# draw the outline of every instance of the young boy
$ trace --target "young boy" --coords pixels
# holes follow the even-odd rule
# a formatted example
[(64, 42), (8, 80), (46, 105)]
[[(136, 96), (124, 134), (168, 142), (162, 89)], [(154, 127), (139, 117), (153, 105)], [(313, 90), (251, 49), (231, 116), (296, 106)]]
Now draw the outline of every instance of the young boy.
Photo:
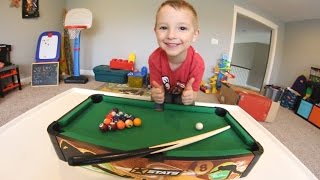
[(197, 96), (204, 71), (204, 62), (201, 56), (195, 51), (191, 45), (197, 38), (199, 34), (197, 14), (194, 8), (190, 4), (183, 0), (168, 0), (162, 3), (157, 12), (154, 30), (156, 34), (157, 40), (160, 47), (155, 50), (149, 57), (150, 81), (152, 86), (151, 93), (151, 97), (157, 104), (168, 103), (172, 103), (188, 105), (193, 104)]

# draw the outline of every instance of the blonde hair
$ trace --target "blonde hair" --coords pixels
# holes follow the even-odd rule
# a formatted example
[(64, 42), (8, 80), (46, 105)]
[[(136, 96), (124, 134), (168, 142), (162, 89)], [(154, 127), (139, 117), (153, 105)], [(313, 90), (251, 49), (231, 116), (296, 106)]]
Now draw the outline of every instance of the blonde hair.
[(161, 4), (157, 11), (156, 18), (158, 15), (158, 14), (162, 7), (166, 6), (167, 5), (177, 10), (183, 9), (190, 10), (192, 13), (194, 17), (194, 20), (193, 20), (195, 27), (199, 28), (198, 27), (198, 16), (196, 11), (192, 5), (184, 0), (167, 0)]

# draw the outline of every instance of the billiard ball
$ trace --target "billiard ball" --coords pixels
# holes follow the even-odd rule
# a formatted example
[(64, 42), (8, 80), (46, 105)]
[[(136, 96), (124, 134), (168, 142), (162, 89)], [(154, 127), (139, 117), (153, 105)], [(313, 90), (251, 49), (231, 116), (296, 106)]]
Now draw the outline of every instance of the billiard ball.
[(119, 112), (119, 109), (117, 108), (113, 108), (112, 110), (117, 113)]
[(111, 123), (107, 125), (108, 130), (113, 131), (117, 129), (117, 127), (116, 123), (112, 122)]
[(133, 125), (133, 121), (131, 119), (127, 119), (125, 122), (125, 124), (127, 128), (131, 128)]
[(104, 132), (108, 131), (108, 126), (106, 124), (102, 123), (100, 123), (99, 128), (102, 132)]
[(135, 118), (133, 121), (134, 126), (141, 126), (142, 122), (140, 118)]
[(107, 125), (111, 123), (113, 121), (109, 118), (105, 118), (103, 122), (103, 123)]
[(121, 120), (116, 123), (117, 127), (117, 129), (121, 130), (125, 128), (126, 126), (125, 122), (124, 122)]
[(113, 115), (112, 117), (111, 113), (108, 114), (104, 117), (111, 119), (112, 119)]
[(195, 128), (198, 130), (202, 130), (203, 128), (203, 124), (199, 122), (197, 124), (196, 122)]
[(120, 119), (119, 116), (115, 116), (111, 119), (115, 122), (116, 122)]
[(116, 112), (115, 111), (111, 111), (111, 115), (114, 116), (116, 115)]

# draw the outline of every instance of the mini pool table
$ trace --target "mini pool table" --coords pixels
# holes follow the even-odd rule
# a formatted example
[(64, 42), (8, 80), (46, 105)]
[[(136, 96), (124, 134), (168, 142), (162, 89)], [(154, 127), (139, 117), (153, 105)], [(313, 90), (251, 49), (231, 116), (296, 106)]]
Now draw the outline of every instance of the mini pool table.
[[(129, 178), (146, 179), (153, 177), (162, 176), (168, 179), (172, 177), (209, 179), (232, 179), (246, 176), (258, 160), (263, 152), (263, 147), (225, 110), (221, 108), (217, 108), (198, 106), (188, 106), (172, 104), (166, 104), (162, 112), (155, 111), (153, 102), (150, 101), (131, 99), (96, 94), (89, 97), (73, 109), (56, 121), (52, 122), (47, 129), (52, 143), (59, 158), (64, 161), (68, 161), (75, 156), (89, 156), (130, 151), (157, 145), (201, 134), (229, 125), (231, 128), (219, 134), (192, 144), (165, 152), (140, 157), (136, 157), (104, 163), (87, 165), (85, 167), (96, 171), (109, 173), (123, 177)], [(117, 108), (142, 119), (142, 125), (138, 127), (127, 128), (122, 130), (109, 131), (105, 132), (100, 131), (99, 125), (113, 108)], [(195, 130), (195, 123), (200, 122), (205, 126), (202, 130)]]

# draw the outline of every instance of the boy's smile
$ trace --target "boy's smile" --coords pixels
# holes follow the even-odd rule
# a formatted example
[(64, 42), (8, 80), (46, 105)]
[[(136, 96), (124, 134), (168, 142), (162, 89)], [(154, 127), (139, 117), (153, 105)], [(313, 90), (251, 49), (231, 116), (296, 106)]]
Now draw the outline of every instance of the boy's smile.
[(199, 33), (199, 31), (195, 25), (194, 20), (193, 14), (189, 10), (183, 9), (175, 9), (170, 6), (164, 6), (159, 12), (157, 16), (157, 20), (155, 28), (158, 43), (161, 48), (166, 52), (170, 62), (182, 62), (186, 57), (187, 53), (187, 49), (190, 47), (191, 43), (195, 41)]

